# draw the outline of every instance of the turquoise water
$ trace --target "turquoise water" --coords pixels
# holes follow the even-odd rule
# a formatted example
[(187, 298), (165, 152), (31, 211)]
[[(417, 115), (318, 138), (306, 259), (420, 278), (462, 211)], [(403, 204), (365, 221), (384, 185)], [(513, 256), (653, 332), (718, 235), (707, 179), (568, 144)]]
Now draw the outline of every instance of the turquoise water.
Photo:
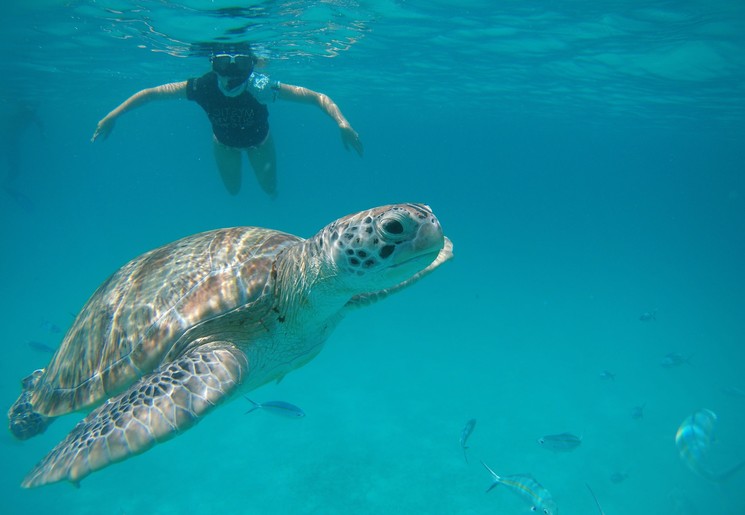
[[(590, 484), (606, 513), (745, 514), (745, 470), (718, 486), (692, 473), (679, 458), (673, 437), (680, 422), (701, 407), (717, 412), (719, 424), (711, 459), (720, 470), (744, 458), (745, 272), (745, 5), (735, 1), (570, 2), (392, 1), (263, 2), (235, 8), (235, 2), (121, 2), (47, 2), (2, 7), (0, 110), (3, 190), (0, 195), (4, 359), (0, 360), (0, 396), (7, 407), (19, 394), (19, 380), (50, 359), (27, 344), (29, 340), (56, 347), (77, 311), (104, 278), (134, 256), (182, 236), (219, 227), (258, 224), (307, 237), (340, 216), (376, 205), (410, 201), (430, 203), (455, 246), (455, 259), (412, 288), (346, 318), (318, 358), (280, 382), (252, 393), (255, 400), (284, 400), (301, 406), (307, 416), (297, 421), (260, 412), (244, 415), (248, 403), (240, 398), (221, 407), (179, 438), (87, 477), (78, 490), (65, 483), (27, 491), (18, 487), (24, 476), (80, 419), (80, 414), (64, 416), (39, 437), (18, 444), (8, 433), (0, 439), (2, 513), (118, 514), (231, 513), (346, 513), (521, 514), (530, 507), (502, 486), (484, 494), (491, 481), (479, 459), (501, 474), (531, 473), (552, 495), (563, 514), (599, 513), (584, 483)], [(203, 74), (208, 61), (190, 53), (190, 43), (227, 38), (258, 41), (266, 74), (328, 94), (340, 107), (366, 144), (364, 159), (344, 150), (333, 123), (313, 107), (281, 102), (268, 106), (279, 159), (279, 197), (267, 199), (248, 172), (240, 195), (228, 196), (214, 168), (208, 122), (197, 105), (181, 101), (152, 104), (123, 116), (107, 142), (88, 142), (99, 119), (138, 89)], [(535, 443), (541, 435), (566, 432), (582, 435), (580, 447), (568, 453), (552, 453)], [(477, 419), (465, 464), (458, 437), (470, 418)], [(672, 351), (691, 361), (669, 369), (660, 363)], [(40, 120), (14, 117), (27, 104)], [(631, 410), (644, 404), (644, 418), (632, 419)], [(641, 314), (656, 311), (656, 320), (640, 321)], [(615, 472), (629, 475), (620, 483), (611, 480)]]

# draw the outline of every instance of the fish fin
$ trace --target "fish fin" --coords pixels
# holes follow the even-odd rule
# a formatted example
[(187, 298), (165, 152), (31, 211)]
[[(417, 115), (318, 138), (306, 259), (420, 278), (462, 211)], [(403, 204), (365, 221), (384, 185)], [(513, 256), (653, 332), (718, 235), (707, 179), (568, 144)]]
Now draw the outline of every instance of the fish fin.
[(500, 484), (501, 477), (494, 472), (491, 468), (482, 461), (481, 462), (481, 463), (489, 472), (492, 476), (494, 480), (493, 484), (486, 490), (486, 494), (487, 493)]
[(261, 404), (258, 403), (249, 398), (248, 396), (244, 395), (244, 398), (250, 402), (250, 403), (254, 406), (243, 414), (248, 414), (256, 410), (261, 408)]

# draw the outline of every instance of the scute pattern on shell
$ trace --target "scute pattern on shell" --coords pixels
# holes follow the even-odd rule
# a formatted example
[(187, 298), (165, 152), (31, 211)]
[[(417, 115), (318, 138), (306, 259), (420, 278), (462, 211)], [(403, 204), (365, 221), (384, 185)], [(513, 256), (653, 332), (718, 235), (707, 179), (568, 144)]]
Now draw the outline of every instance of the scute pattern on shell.
[(139, 377), (154, 370), (173, 349), (185, 333), (204, 322), (216, 319), (238, 306), (250, 306), (262, 298), (275, 256), (283, 249), (300, 241), (298, 237), (277, 231), (251, 227), (240, 227), (213, 231), (188, 237), (150, 252), (130, 262), (112, 276), (92, 295), (41, 378), (30, 399), (35, 410), (47, 416), (55, 416), (96, 404), (125, 388)]

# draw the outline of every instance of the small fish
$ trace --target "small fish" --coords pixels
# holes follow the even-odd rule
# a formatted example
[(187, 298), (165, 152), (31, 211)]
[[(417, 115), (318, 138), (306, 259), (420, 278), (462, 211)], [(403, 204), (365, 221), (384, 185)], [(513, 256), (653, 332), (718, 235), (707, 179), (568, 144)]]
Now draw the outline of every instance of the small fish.
[(646, 312), (642, 313), (639, 317), (639, 320), (643, 322), (656, 321), (656, 316), (657, 310), (655, 310), (651, 312)]
[(494, 483), (487, 489), (487, 493), (500, 484), (505, 486), (518, 495), (529, 502), (531, 506), (531, 510), (546, 515), (558, 515), (558, 507), (548, 490), (540, 484), (529, 474), (519, 474), (507, 476), (499, 476), (487, 465), (482, 461), (482, 465), (487, 469), (492, 476)]
[(745, 398), (745, 391), (741, 388), (733, 386), (726, 386), (722, 388), (722, 392), (726, 395), (737, 398)]
[(615, 484), (619, 484), (623, 482), (627, 479), (628, 479), (629, 475), (627, 472), (622, 472), (618, 471), (611, 474), (610, 479), (611, 483)]
[(52, 322), (46, 319), (44, 319), (40, 324), (40, 328), (41, 328), (51, 333), (56, 334), (60, 333), (61, 331), (60, 327)]
[(463, 454), (467, 464), (468, 462), (466, 451), (469, 448), (466, 444), (475, 427), (476, 423), (476, 419), (471, 419), (467, 421), (467, 422), (461, 432), (460, 439), (460, 444), (463, 450)]
[(685, 364), (691, 364), (690, 360), (692, 355), (686, 357), (679, 353), (675, 352), (670, 352), (660, 361), (660, 365), (664, 368), (675, 368), (681, 366)]
[(38, 352), (49, 353), (55, 353), (56, 349), (42, 342), (32, 340), (28, 340), (27, 344), (30, 348)]
[(596, 504), (601, 515), (605, 515), (603, 510), (595, 494), (587, 482), (586, 486), (594, 500)]
[(614, 381), (616, 376), (615, 373), (611, 372), (607, 370), (603, 370), (599, 375), (600, 379), (605, 380)]
[(254, 401), (246, 396), (245, 398), (252, 403), (253, 407), (244, 413), (247, 414), (259, 409), (267, 411), (274, 414), (290, 418), (300, 418), (305, 416), (304, 410), (292, 404), (282, 401), (271, 401), (260, 403)]
[(639, 420), (643, 418), (644, 414), (644, 409), (646, 405), (646, 403), (644, 403), (644, 404), (636, 406), (632, 408), (630, 414), (632, 419), (637, 420)]
[(687, 417), (680, 425), (675, 436), (675, 440), (681, 459), (691, 470), (707, 480), (718, 482), (724, 482), (737, 472), (745, 467), (745, 459), (722, 472), (717, 472), (712, 469), (709, 463), (709, 452), (714, 439), (714, 433), (717, 422), (717, 416), (712, 410), (702, 409)]
[(582, 439), (574, 434), (568, 433), (560, 433), (562, 434), (546, 435), (536, 440), (544, 448), (557, 452), (567, 452), (576, 449), (581, 443)]

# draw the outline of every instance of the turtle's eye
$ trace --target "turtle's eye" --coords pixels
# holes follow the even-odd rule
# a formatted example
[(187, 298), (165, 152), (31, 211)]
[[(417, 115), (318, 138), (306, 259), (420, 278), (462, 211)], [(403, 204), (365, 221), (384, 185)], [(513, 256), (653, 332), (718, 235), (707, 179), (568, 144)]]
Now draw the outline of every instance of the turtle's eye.
[(403, 225), (397, 220), (391, 220), (386, 222), (382, 225), (383, 230), (391, 234), (397, 235), (403, 233), (404, 229)]

